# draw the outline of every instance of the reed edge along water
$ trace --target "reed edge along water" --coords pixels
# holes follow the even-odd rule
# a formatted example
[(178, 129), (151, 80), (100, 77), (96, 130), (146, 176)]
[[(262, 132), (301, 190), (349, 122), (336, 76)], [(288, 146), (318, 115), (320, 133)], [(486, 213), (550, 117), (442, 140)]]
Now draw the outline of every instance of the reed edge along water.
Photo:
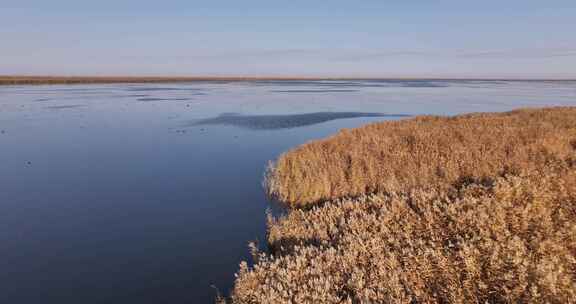
[(345, 130), (328, 139), (311, 142), (283, 154), (269, 172), (267, 186), (269, 193), (286, 203), (289, 209), (287, 215), (268, 219), (270, 253), (254, 250), (255, 265), (241, 264), (229, 303), (486, 303), (516, 302), (533, 303), (568, 303), (576, 298), (576, 107), (559, 108), (525, 109), (504, 113), (485, 113), (446, 117), (425, 116), (401, 121), (378, 123), (352, 130)]

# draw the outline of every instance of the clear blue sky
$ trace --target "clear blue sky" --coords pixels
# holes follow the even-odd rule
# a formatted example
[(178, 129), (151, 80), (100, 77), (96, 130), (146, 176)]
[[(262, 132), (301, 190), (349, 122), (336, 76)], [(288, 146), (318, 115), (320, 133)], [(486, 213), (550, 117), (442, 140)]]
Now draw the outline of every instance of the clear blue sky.
[(459, 1), (439, 0), (387, 1), (293, 0), (205, 1), (183, 0), (171, 1), (81, 0), (0, 0), (0, 74), (115, 75), (275, 75), (382, 77), (469, 77), (576, 78), (576, 1), (512, 0)]

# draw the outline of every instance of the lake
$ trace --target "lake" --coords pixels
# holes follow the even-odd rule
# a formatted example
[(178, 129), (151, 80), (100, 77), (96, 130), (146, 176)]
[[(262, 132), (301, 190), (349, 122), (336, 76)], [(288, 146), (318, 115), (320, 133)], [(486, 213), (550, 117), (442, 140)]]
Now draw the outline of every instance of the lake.
[(285, 150), (310, 140), (325, 137), (343, 128), (353, 128), (367, 123), (422, 114), (450, 115), (468, 112), (505, 111), (520, 107), (537, 107), (555, 105), (576, 105), (576, 81), (362, 80), (291, 81), (201, 82), (170, 84), (57, 85), (51, 86), (0, 86), (0, 303), (211, 303), (215, 295), (214, 285), (224, 293), (231, 288), (240, 261), (249, 259), (248, 241), (255, 240), (265, 243), (265, 212), (270, 205), (260, 185), (266, 165)]

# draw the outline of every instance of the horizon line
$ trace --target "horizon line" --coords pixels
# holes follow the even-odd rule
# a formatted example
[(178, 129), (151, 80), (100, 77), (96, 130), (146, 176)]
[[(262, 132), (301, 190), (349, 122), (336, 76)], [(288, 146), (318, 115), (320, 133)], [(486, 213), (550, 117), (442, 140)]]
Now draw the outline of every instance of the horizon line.
[(576, 81), (576, 78), (546, 77), (438, 77), (424, 76), (420, 77), (416, 76), (384, 76), (380, 77), (370, 76), (298, 76), (294, 75), (278, 76), (246, 75), (247, 76), (235, 75), (205, 75), (201, 76), (197, 75), (183, 76), (156, 75), (152, 76), (142, 75), (135, 76), (113, 75), (20, 75), (14, 74), (0, 75), (0, 85), (50, 84), (88, 84), (92, 83), (96, 84), (115, 83), (157, 83), (180, 82), (211, 81), (256, 81), (275, 80), (279, 81), (316, 80), (406, 80), (428, 80), (443, 81), (458, 80), (481, 81)]

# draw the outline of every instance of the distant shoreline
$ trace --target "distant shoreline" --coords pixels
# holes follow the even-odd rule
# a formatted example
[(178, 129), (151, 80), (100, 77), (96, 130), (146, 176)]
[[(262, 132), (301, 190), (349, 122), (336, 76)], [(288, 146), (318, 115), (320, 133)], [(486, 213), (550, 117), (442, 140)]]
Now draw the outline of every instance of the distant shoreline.
[(492, 78), (389, 78), (343, 77), (266, 77), (214, 76), (174, 77), (114, 76), (0, 76), (0, 85), (47, 85), (70, 84), (103, 84), (126, 83), (174, 83), (222, 81), (229, 82), (254, 81), (307, 81), (330, 80), (355, 81), (366, 80), (411, 81), (497, 81), (576, 81), (576, 79), (514, 79)]

